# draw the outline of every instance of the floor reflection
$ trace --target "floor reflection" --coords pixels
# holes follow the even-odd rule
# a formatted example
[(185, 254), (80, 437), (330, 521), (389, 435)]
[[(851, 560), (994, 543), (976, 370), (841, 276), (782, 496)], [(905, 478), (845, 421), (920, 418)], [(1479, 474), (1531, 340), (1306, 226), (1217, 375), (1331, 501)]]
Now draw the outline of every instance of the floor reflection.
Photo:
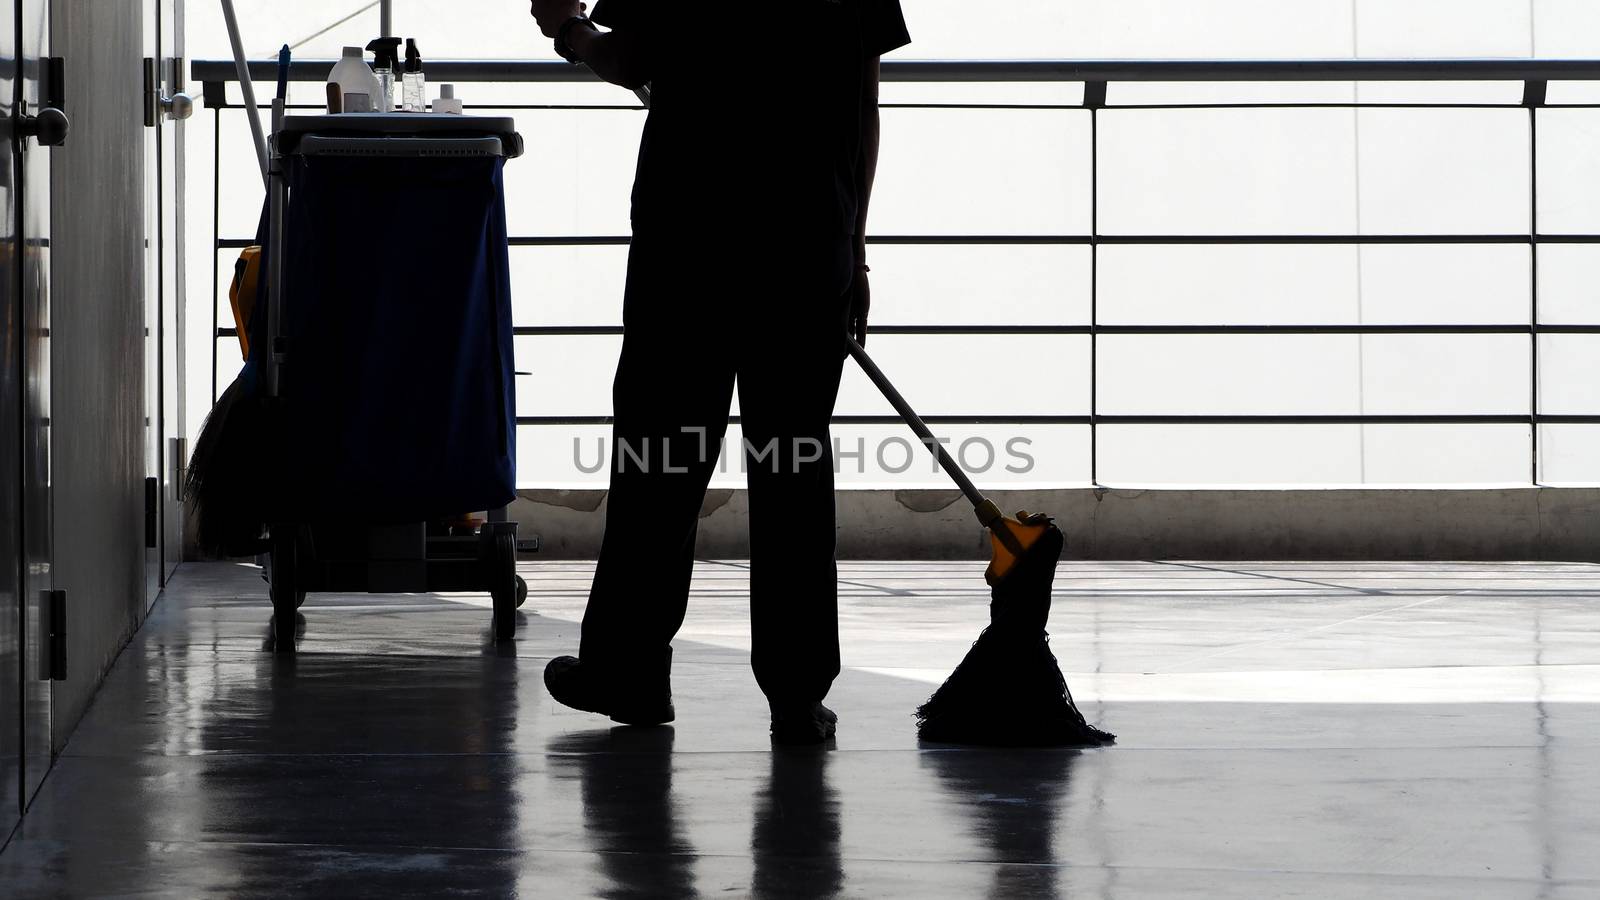
[[(1439, 897), (1598, 897), (1595, 747), (1600, 745), (1600, 566), (1382, 568), (1275, 567), (1274, 573), (1393, 586), (1393, 596), (1311, 594), (1237, 576), (1149, 564), (1077, 569), (1084, 582), (1058, 611), (1063, 662), (1130, 740), (1124, 748), (1089, 751), (994, 751), (917, 743), (909, 713), (931, 685), (889, 672), (943, 679), (950, 669), (915, 669), (966, 653), (981, 597), (921, 564), (847, 565), (849, 579), (928, 594), (927, 604), (901, 604), (860, 593), (842, 622), (855, 655), (883, 668), (846, 670), (834, 690), (851, 726), (844, 749), (797, 754), (770, 746), (763, 698), (743, 673), (747, 654), (720, 644), (681, 640), (674, 676), (681, 700), (677, 730), (609, 732), (606, 721), (558, 708), (538, 678), (548, 657), (576, 645), (588, 564), (553, 563), (536, 569), (548, 618), (533, 616), (514, 644), (490, 644), (487, 608), (433, 597), (313, 596), (306, 642), (295, 657), (261, 651), (267, 611), (258, 571), (225, 564), (189, 566), (118, 661), (0, 861), (0, 897), (125, 896), (262, 898), (375, 896), (880, 898), (1189, 897)], [(744, 588), (712, 579), (697, 595), (700, 635), (743, 633)]]
[[(273, 619), (269, 617), (266, 624), (261, 649), (267, 652), (275, 652), (277, 644), (276, 632)], [(306, 636), (307, 621), (303, 613), (295, 612), (295, 639), (297, 644)]]
[[(178, 792), (196, 835), (229, 843), (228, 896), (279, 896), (310, 880), (321, 896), (355, 896), (387, 891), (408, 877), (449, 880), (458, 863), (452, 847), (517, 847), (520, 809), (514, 740), (519, 708), (515, 667), (496, 660), (500, 677), (485, 677), (481, 663), (449, 668), (433, 660), (433, 677), (418, 679), (418, 661), (397, 657), (348, 657), (332, 654), (283, 656), (264, 652), (253, 660), (254, 679), (233, 677), (209, 684), (214, 695), (200, 724), (199, 747), (236, 748), (247, 733), (250, 744), (284, 751), (259, 755), (218, 752), (204, 756), (194, 789)], [(515, 893), (518, 868), (514, 857), (477, 853), (468, 868), (474, 889), (489, 897)], [(429, 739), (427, 754), (350, 753), (351, 746), (407, 748), (400, 737), (417, 733), (425, 721)], [(281, 852), (247, 852), (253, 843), (268, 840), (294, 850), (290, 860)], [(370, 848), (407, 848), (399, 854), (365, 852)], [(140, 832), (161, 833), (153, 824)]]
[(552, 770), (559, 778), (575, 775), (580, 785), (582, 821), (589, 850), (595, 853), (597, 873), (608, 887), (600, 895), (609, 898), (696, 898), (693, 848), (685, 835), (672, 789), (674, 729), (666, 726), (657, 728), (620, 727), (557, 737), (547, 745)]
[(767, 780), (756, 796), (751, 845), (754, 867), (752, 894), (755, 898), (797, 897), (830, 898), (840, 896), (845, 884), (840, 847), (841, 836), (839, 796), (829, 782), (827, 768), (833, 754), (823, 750), (788, 750), (774, 747)]
[(985, 849), (987, 862), (997, 863), (987, 897), (998, 900), (1020, 897), (1062, 897), (1060, 861), (1055, 850), (1072, 768), (1081, 755), (1081, 750), (996, 751), (937, 750), (921, 754), (921, 764), (932, 771), (951, 808), (961, 812), (967, 828)]

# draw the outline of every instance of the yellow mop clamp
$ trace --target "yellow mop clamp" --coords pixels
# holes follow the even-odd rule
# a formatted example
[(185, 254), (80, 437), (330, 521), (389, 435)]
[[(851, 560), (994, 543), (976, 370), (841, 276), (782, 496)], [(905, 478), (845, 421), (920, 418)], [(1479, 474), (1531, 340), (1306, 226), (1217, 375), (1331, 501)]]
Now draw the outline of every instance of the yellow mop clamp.
[(252, 245), (243, 249), (235, 265), (234, 277), (229, 287), (229, 298), (243, 360), (248, 360), (250, 353), (249, 325), (256, 301), (263, 257), (261, 245)]
[(1045, 536), (1051, 525), (1052, 519), (1047, 515), (1019, 511), (1014, 519), (1002, 516), (989, 524), (992, 552), (991, 561), (985, 573), (986, 582), (992, 586), (999, 584), (1013, 569), (1022, 557)]
[(990, 532), (993, 555), (985, 576), (990, 586), (998, 584), (1013, 570), (1017, 563), (1050, 530), (1052, 519), (1047, 515), (1019, 511), (1015, 518), (1006, 517), (995, 503), (980, 492), (966, 473), (944, 448), (931, 431), (854, 338), (847, 334), (845, 338), (851, 355), (899, 414), (935, 456), (938, 462), (972, 504), (977, 518)]

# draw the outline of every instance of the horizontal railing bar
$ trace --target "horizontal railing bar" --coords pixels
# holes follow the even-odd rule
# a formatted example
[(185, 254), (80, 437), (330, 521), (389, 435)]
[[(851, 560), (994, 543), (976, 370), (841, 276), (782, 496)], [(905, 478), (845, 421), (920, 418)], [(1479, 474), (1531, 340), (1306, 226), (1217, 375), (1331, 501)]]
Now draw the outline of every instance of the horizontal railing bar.
[[(1245, 59), (1223, 60), (1173, 59), (1161, 60), (1097, 59), (1089, 60), (886, 60), (882, 66), (885, 82), (1178, 82), (1435, 81), (1600, 81), (1600, 60), (1572, 59)], [(427, 65), (430, 79), (444, 82), (567, 83), (595, 82), (599, 80), (588, 68), (549, 60), (433, 60)], [(231, 60), (194, 60), (190, 75), (197, 82), (232, 82), (238, 78)], [(335, 60), (301, 60), (291, 63), (290, 78), (295, 81), (325, 81)], [(268, 82), (276, 78), (276, 61), (259, 59), (249, 64), (252, 79)]]
[[(1247, 110), (1320, 109), (1337, 110), (1360, 109), (1414, 109), (1515, 110), (1525, 108), (1518, 98), (1499, 102), (1473, 101), (1342, 101), (1299, 101), (1219, 102), (1109, 103), (1098, 111), (1102, 113), (1125, 111), (1230, 110)], [(1571, 109), (1585, 108), (1589, 104), (1542, 104), (1548, 108)], [(1061, 105), (1064, 110), (1083, 109), (1079, 106)]]
[(1096, 240), (1103, 245), (1332, 245), (1355, 244), (1385, 245), (1400, 244), (1511, 244), (1541, 242), (1543, 237), (1522, 233), (1496, 234), (1394, 234), (1372, 235), (1328, 234), (1201, 235), (1100, 235)]
[[(983, 336), (1085, 336), (1090, 334), (1147, 336), (1310, 335), (1480, 335), (1576, 334), (1600, 335), (1600, 324), (1480, 325), (1427, 324), (1369, 325), (951, 325), (873, 325), (870, 330), (873, 335), (908, 336)], [(616, 336), (625, 333), (622, 325), (566, 325), (562, 326), (518, 326), (513, 329), (514, 337)], [(216, 331), (217, 338), (237, 337), (237, 329), (220, 326)]]
[(1498, 415), (1491, 414), (1475, 415), (1466, 414), (1392, 415), (1358, 414), (1340, 415), (1101, 415), (1096, 418), (1100, 425), (1169, 425), (1176, 424), (1231, 425), (1352, 425), (1469, 424), (1530, 424), (1533, 420), (1531, 416), (1510, 414)]
[[(1098, 415), (1091, 420), (1098, 425), (1448, 425), (1600, 424), (1600, 415), (1447, 415), (1197, 415)], [(923, 418), (929, 425), (1089, 425), (1091, 416), (991, 416), (930, 415)], [(516, 424), (523, 426), (607, 426), (614, 422), (610, 416), (519, 416)], [(837, 425), (903, 425), (899, 417), (891, 415), (839, 415), (830, 420)], [(740, 416), (730, 416), (729, 424), (740, 424)]]
[[(1079, 336), (1092, 334), (1145, 336), (1172, 335), (1479, 335), (1489, 334), (1526, 335), (1531, 333), (1570, 334), (1600, 334), (1600, 325), (1541, 325), (1536, 327), (1524, 324), (1474, 324), (1266, 325), (1028, 325), (871, 325), (872, 335), (973, 335), (1056, 335)], [(514, 336), (528, 337), (620, 335), (624, 328), (619, 325), (599, 326), (522, 326), (514, 329)]]
[[(877, 235), (868, 237), (868, 244), (901, 245), (1057, 245), (1090, 244), (1094, 239), (1087, 235)], [(585, 246), (628, 245), (632, 239), (625, 235), (571, 237), (553, 236), (529, 236), (513, 237), (509, 239), (510, 246)]]
[(1095, 330), (1102, 335), (1392, 335), (1416, 334), (1421, 335), (1458, 335), (1503, 334), (1528, 335), (1532, 327), (1526, 323), (1510, 325), (1484, 324), (1439, 324), (1257, 325), (1098, 325)]
[(965, 81), (1004, 82), (1219, 82), (1248, 81), (1537, 81), (1600, 80), (1600, 60), (1504, 59), (1243, 59), (1221, 60), (1212, 59), (974, 60), (890, 60), (883, 62), (884, 81), (909, 82), (942, 82), (958, 76)]
[[(1104, 235), (1095, 238), (1088, 235), (877, 235), (868, 237), (868, 243), (874, 245), (929, 246), (983, 245), (1020, 246), (1101, 244), (1130, 246), (1193, 245), (1341, 245), (1530, 244), (1534, 243), (1579, 244), (1600, 243), (1600, 234), (1574, 234), (1536, 235), (1512, 233), (1508, 234), (1295, 235)], [(632, 241), (628, 235), (591, 235), (587, 236), (512, 236), (507, 243), (514, 247), (628, 246)], [(239, 249), (257, 243), (250, 238), (224, 238), (215, 242), (216, 249)]]
[[(1502, 102), (1434, 101), (1400, 102), (1386, 101), (1318, 101), (1207, 102), (1203, 101), (1154, 103), (1109, 103), (1095, 110), (1102, 114), (1123, 111), (1240, 110), (1326, 109), (1331, 110), (1370, 109), (1409, 109), (1514, 110), (1525, 108), (1518, 100), (1510, 99)], [(879, 109), (976, 110), (999, 110), (1089, 112), (1082, 104), (1062, 103), (907, 103), (882, 102)], [(1600, 104), (1550, 103), (1541, 106), (1554, 109), (1579, 109), (1596, 108)]]
[[(1524, 107), (1517, 99), (1498, 102), (1437, 101), (1398, 102), (1374, 101), (1301, 101), (1221, 102), (1111, 103), (1099, 108), (1099, 112), (1180, 110), (1387, 109), (1513, 110)], [(1057, 111), (1062, 112), (1089, 112), (1081, 103), (882, 102), (879, 108), (887, 110)], [(573, 103), (484, 103), (464, 105), (466, 111), (643, 111), (647, 108), (639, 104)], [(1541, 108), (1576, 110), (1600, 108), (1597, 103), (1544, 103)], [(230, 102), (209, 104), (211, 110), (238, 110), (246, 108), (243, 103)], [(285, 109), (316, 111), (324, 108), (318, 104), (291, 104)], [(258, 109), (268, 111), (272, 106), (258, 103)]]
[[(925, 416), (925, 421), (930, 424), (960, 425), (1014, 425), (1035, 424), (1040, 425), (1089, 424), (1090, 416)], [(609, 416), (519, 416), (516, 423), (521, 426), (610, 426), (614, 420)], [(833, 424), (873, 425), (904, 425), (903, 420), (893, 415), (839, 415), (830, 419)], [(729, 425), (742, 424), (742, 416), (733, 415), (728, 418)]]

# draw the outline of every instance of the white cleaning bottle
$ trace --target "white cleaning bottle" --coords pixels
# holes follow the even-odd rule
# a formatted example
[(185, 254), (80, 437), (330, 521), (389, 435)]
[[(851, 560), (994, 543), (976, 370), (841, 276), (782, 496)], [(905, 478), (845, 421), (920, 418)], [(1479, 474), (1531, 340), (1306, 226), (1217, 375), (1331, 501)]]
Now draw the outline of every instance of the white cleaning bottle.
[(377, 78), (365, 61), (362, 47), (344, 47), (342, 57), (331, 72), (328, 81), (329, 85), (337, 85), (340, 104), (338, 109), (333, 108), (333, 93), (329, 97), (329, 112), (344, 112), (347, 108), (343, 101), (344, 95), (355, 94), (366, 95), (369, 105), (378, 98), (380, 90)]
[(432, 113), (463, 114), (463, 104), (461, 99), (455, 97), (455, 84), (440, 84), (441, 95), (432, 102)]

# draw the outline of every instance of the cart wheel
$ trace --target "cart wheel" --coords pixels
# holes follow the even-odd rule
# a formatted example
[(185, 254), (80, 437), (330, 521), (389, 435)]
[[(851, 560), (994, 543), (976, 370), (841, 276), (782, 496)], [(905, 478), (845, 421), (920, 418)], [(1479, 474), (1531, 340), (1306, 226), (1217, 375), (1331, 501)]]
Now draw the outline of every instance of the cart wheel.
[(493, 539), (493, 551), (489, 563), (491, 583), (496, 586), (491, 589), (494, 614), (494, 634), (496, 641), (508, 641), (514, 637), (516, 626), (515, 618), (518, 601), (517, 577), (515, 569), (516, 559), (516, 542), (514, 533), (496, 534)]
[(526, 602), (528, 594), (528, 585), (524, 578), (519, 575), (516, 578), (516, 605), (518, 609), (522, 608)]
[(274, 650), (280, 654), (293, 654), (295, 650), (295, 639), (297, 610), (306, 593), (294, 589), (297, 572), (297, 545), (292, 532), (281, 537), (275, 534), (272, 541), (270, 591), (273, 610)]

